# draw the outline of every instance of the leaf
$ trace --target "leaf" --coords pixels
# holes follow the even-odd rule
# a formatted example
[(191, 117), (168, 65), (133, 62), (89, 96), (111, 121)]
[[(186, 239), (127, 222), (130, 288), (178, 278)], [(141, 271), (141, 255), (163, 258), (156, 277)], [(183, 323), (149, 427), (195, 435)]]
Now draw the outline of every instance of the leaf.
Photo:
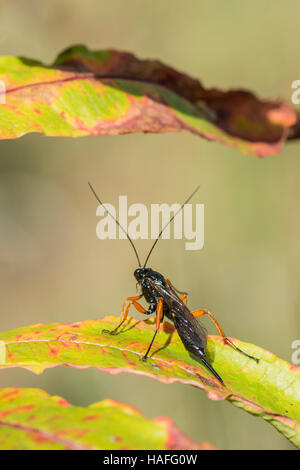
[(268, 351), (251, 344), (233, 339), (237, 346), (260, 359), (259, 364), (245, 357), (228, 345), (224, 345), (220, 337), (212, 336), (208, 338), (207, 353), (210, 362), (223, 379), (226, 387), (221, 386), (217, 380), (197, 361), (189, 356), (176, 333), (169, 323), (165, 322), (154, 344), (154, 352), (146, 363), (140, 360), (152, 338), (154, 327), (153, 321), (139, 322), (131, 318), (120, 333), (114, 336), (103, 333), (103, 329), (113, 329), (118, 321), (118, 317), (106, 317), (99, 320), (89, 320), (72, 324), (58, 323), (48, 325), (40, 324), (29, 327), (23, 327), (0, 334), (0, 368), (23, 367), (39, 374), (47, 368), (64, 365), (80, 368), (94, 367), (113, 374), (123, 372), (145, 375), (165, 383), (179, 382), (196, 386), (206, 391), (209, 398), (213, 400), (225, 399), (239, 407), (270, 422), (293, 443), (300, 448), (300, 368), (292, 365)]
[(204, 89), (200, 82), (158, 61), (152, 60), (140, 60), (131, 54), (112, 50), (91, 51), (84, 46), (80, 45), (71, 47), (60, 54), (52, 65), (47, 66), (38, 61), (19, 57), (0, 57), (0, 78), (6, 87), (0, 94), (0, 103), (6, 98), (6, 104), (0, 104), (0, 139), (10, 139), (18, 137), (30, 132), (39, 132), (49, 136), (63, 136), (74, 137), (92, 135), (111, 135), (138, 132), (159, 132), (189, 131), (196, 135), (234, 147), (245, 153), (261, 156), (278, 153), (288, 135), (290, 129), (296, 122), (296, 115), (291, 107), (278, 101), (262, 101), (251, 92), (239, 89), (226, 92), (215, 89)]
[(180, 431), (170, 419), (164, 417), (151, 420), (146, 419), (141, 413), (131, 406), (107, 399), (85, 408), (71, 405), (61, 397), (50, 396), (44, 390), (29, 388), (5, 388), (0, 390), (0, 450), (60, 450), (64, 449), (77, 450), (119, 450), (138, 449), (185, 450), (190, 449), (213, 450), (213, 446), (206, 442), (199, 444), (192, 441)]

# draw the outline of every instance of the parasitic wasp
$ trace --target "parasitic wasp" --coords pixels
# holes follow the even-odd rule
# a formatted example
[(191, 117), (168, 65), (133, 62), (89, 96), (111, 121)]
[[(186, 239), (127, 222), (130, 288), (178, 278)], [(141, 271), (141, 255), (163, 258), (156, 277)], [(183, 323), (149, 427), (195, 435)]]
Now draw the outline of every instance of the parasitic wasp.
[[(163, 232), (176, 216), (198, 191), (198, 186), (164, 226), (155, 240), (142, 267), (138, 253), (134, 244), (131, 238), (127, 232), (105, 206), (99, 198), (91, 184), (89, 183), (90, 188), (97, 200), (118, 225), (125, 234), (133, 249), (138, 262), (139, 267), (133, 272), (138, 284), (141, 286), (141, 294), (137, 296), (127, 297), (122, 308), (120, 323), (112, 331), (103, 330), (105, 333), (116, 334), (121, 326), (127, 319), (130, 307), (134, 306), (137, 311), (143, 314), (148, 315), (156, 313), (156, 328), (152, 339), (145, 354), (142, 359), (146, 361), (157, 334), (165, 316), (172, 321), (186, 350), (195, 357), (201, 361), (204, 365), (217, 379), (224, 386), (223, 380), (208, 361), (206, 355), (205, 351), (207, 340), (207, 332), (203, 325), (200, 323), (199, 318), (207, 314), (215, 325), (223, 341), (245, 356), (259, 362), (259, 360), (243, 351), (234, 344), (225, 334), (219, 323), (209, 311), (201, 309), (194, 311), (190, 311), (187, 306), (187, 293), (180, 291), (174, 287), (170, 280), (166, 278), (161, 274), (151, 269), (146, 267), (150, 257), (155, 247)], [(143, 297), (149, 305), (147, 310), (138, 302)]]

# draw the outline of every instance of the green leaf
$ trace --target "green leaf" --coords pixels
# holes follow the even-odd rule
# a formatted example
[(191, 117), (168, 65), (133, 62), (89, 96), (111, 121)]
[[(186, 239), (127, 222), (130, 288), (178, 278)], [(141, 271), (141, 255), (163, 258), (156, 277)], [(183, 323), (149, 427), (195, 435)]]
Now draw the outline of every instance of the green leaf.
[(95, 450), (148, 449), (152, 450), (159, 449), (200, 449), (204, 450), (215, 449), (208, 443), (198, 444), (192, 441), (179, 430), (171, 420), (167, 418), (147, 419), (132, 406), (107, 399), (85, 408), (70, 405), (66, 400), (56, 396), (51, 396), (39, 389), (4, 388), (0, 390), (0, 450), (7, 450), (60, 450), (64, 449), (79, 450)]
[(0, 57), (0, 79), (5, 89), (0, 91), (0, 105), (0, 138), (5, 139), (15, 138), (30, 132), (38, 132), (50, 136), (63, 136), (74, 137), (92, 135), (111, 135), (138, 132), (166, 132), (189, 131), (196, 135), (234, 147), (245, 153), (261, 156), (278, 153), (297, 119), (296, 115), (291, 107), (278, 101), (264, 101), (259, 99), (251, 92), (239, 89), (226, 92), (215, 89), (205, 89), (200, 82), (158, 61), (138, 59), (132, 54), (112, 50), (92, 51), (81, 45), (71, 47), (59, 55), (53, 64), (49, 66), (37, 61), (20, 57)]
[(119, 334), (113, 336), (102, 332), (103, 328), (112, 330), (118, 321), (118, 317), (107, 317), (99, 320), (91, 320), (70, 324), (57, 323), (48, 325), (40, 324), (29, 327), (23, 327), (0, 334), (0, 368), (23, 367), (39, 374), (49, 367), (64, 365), (80, 368), (94, 367), (112, 374), (126, 372), (145, 375), (165, 383), (179, 382), (196, 386), (206, 391), (209, 398), (213, 400), (225, 399), (239, 407), (270, 422), (293, 443), (300, 448), (300, 367), (294, 366), (259, 347), (233, 339), (236, 345), (260, 360), (258, 364), (254, 361), (242, 355), (231, 347), (223, 344), (221, 337), (213, 336), (208, 337), (207, 354), (210, 362), (225, 382), (224, 388), (201, 363), (190, 357), (173, 328), (166, 321), (156, 340), (152, 355), (147, 362), (140, 361), (152, 338), (154, 327), (153, 320), (139, 322), (133, 319), (128, 321)]

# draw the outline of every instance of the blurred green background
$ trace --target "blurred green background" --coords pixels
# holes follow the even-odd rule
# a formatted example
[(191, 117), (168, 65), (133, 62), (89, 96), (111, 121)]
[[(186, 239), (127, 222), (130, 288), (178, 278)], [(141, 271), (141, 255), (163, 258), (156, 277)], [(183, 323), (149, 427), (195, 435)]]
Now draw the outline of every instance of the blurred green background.
[[(100, 241), (95, 237), (96, 203), (87, 185), (89, 179), (104, 200), (117, 205), (119, 195), (128, 195), (128, 203), (180, 202), (200, 183), (201, 189), (193, 201), (205, 204), (205, 247), (198, 252), (184, 251), (184, 241), (162, 240), (153, 255), (150, 265), (170, 278), (178, 288), (188, 291), (190, 308), (207, 308), (213, 312), (229, 335), (260, 345), (291, 361), (291, 342), (299, 337), (300, 217), (299, 144), (289, 143), (280, 155), (259, 159), (185, 133), (158, 135), (136, 135), (71, 139), (29, 135), (15, 141), (0, 141), (0, 268), (1, 330), (42, 322), (75, 321), (119, 314), (124, 298), (137, 292), (133, 272), (137, 263), (127, 241)], [(103, 1), (55, 0), (46, 2), (1, 0), (0, 54), (26, 56), (50, 63), (61, 50), (72, 44), (83, 43), (94, 49), (114, 48), (134, 52), (142, 58), (156, 58), (202, 80), (204, 86), (226, 88), (241, 87), (252, 89), (262, 97), (283, 98), (290, 102), (292, 80), (299, 79), (299, 2), (256, 0), (250, 2), (209, 0), (176, 2), (170, 0), (149, 2), (134, 0)], [(287, 449), (292, 447), (272, 426), (224, 402), (212, 402), (198, 389), (178, 384), (165, 385), (145, 377), (123, 374), (114, 376), (95, 370), (75, 370), (58, 366), (38, 376), (18, 368), (0, 373), (0, 386), (40, 387), (52, 394), (62, 395), (73, 404), (84, 405), (109, 397), (134, 405), (150, 418), (162, 415), (170, 416), (181, 429), (197, 441), (206, 440), (223, 449)], [(149, 249), (151, 241), (137, 240), (137, 247), (143, 258)], [(216, 331), (208, 324), (211, 334)]]

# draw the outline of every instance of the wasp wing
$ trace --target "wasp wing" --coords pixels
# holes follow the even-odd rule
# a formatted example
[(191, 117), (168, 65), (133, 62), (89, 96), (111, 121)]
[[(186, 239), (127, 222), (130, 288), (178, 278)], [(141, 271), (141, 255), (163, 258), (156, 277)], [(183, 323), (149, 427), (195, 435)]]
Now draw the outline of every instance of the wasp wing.
[(169, 309), (175, 326), (182, 341), (187, 350), (191, 352), (195, 352), (195, 349), (204, 353), (207, 339), (207, 332), (200, 322), (192, 314), (188, 308), (179, 297), (174, 289), (170, 286), (165, 286), (161, 284), (161, 282), (151, 279), (149, 282), (151, 286), (156, 292), (159, 298), (160, 296)]

